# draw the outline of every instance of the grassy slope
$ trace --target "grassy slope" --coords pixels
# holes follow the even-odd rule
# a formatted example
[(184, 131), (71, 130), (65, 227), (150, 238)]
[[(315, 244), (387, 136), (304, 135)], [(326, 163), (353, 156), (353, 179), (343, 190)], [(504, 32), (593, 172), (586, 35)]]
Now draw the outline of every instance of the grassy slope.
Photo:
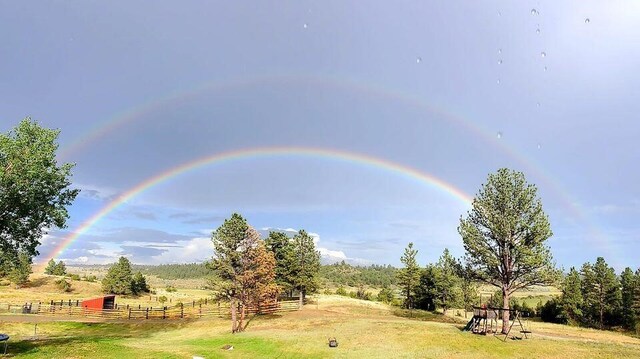
[[(640, 358), (640, 340), (611, 332), (574, 328), (544, 323), (535, 323), (533, 340), (499, 342), (498, 338), (473, 335), (459, 330), (461, 324), (457, 324), (401, 318), (393, 315), (394, 310), (381, 304), (331, 296), (321, 296), (318, 305), (308, 305), (302, 311), (269, 317), (256, 317), (250, 323), (246, 332), (234, 335), (228, 334), (230, 323), (219, 318), (187, 322), (158, 321), (154, 322), (89, 324), (62, 322), (38, 323), (39, 341), (28, 340), (33, 334), (34, 324), (28, 323), (4, 322), (0, 324), (1, 330), (12, 336), (8, 351), (20, 357), (77, 358), (85, 357), (100, 358), (187, 358), (197, 355), (207, 358), (229, 357), (234, 358), (258, 357), (305, 358), (340, 357), (387, 357), (526, 358), (540, 357), (564, 359), (568, 357)], [(340, 345), (337, 349), (328, 348), (326, 341), (329, 336), (336, 336)], [(219, 348), (230, 343), (235, 349), (228, 352)], [(434, 315), (420, 315), (430, 318)]]

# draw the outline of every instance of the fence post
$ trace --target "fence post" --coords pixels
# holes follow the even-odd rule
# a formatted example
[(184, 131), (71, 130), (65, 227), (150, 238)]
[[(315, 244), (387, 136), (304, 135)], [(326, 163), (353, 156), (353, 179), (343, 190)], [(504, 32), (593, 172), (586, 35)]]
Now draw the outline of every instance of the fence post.
[(200, 302), (199, 309), (199, 318), (201, 318), (202, 314), (202, 305)]
[(131, 317), (131, 308), (129, 308), (128, 311), (128, 318), (130, 321)]
[(139, 308), (137, 309), (141, 309), (141, 305), (139, 303)]
[(208, 302), (208, 298), (205, 298), (205, 304), (206, 306)]
[(166, 307), (163, 307), (163, 315), (162, 319), (165, 319), (166, 317)]
[(146, 311), (145, 319), (149, 319), (149, 309), (147, 306)]
[(184, 306), (181, 302), (181, 319), (185, 318), (184, 317)]
[(80, 306), (79, 305), (79, 300), (76, 300), (76, 307)]

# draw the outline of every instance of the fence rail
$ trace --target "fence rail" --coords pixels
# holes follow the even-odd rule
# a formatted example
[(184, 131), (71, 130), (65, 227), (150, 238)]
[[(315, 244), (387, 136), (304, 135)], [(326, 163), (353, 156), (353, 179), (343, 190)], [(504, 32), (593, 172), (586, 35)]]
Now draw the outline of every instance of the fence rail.
[[(147, 307), (126, 305), (110, 309), (96, 309), (86, 308), (76, 304), (76, 301), (70, 301), (54, 302), (45, 303), (26, 303), (22, 304), (8, 303), (0, 303), (0, 312), (53, 316), (64, 316), (81, 317), (93, 319), (122, 320), (174, 319), (188, 319), (208, 317), (230, 317), (230, 308), (228, 303), (224, 303), (208, 301), (207, 304), (197, 303), (196, 302), (171, 306), (155, 307)], [(270, 314), (298, 310), (299, 306), (297, 301), (279, 301), (246, 309), (248, 314)]]

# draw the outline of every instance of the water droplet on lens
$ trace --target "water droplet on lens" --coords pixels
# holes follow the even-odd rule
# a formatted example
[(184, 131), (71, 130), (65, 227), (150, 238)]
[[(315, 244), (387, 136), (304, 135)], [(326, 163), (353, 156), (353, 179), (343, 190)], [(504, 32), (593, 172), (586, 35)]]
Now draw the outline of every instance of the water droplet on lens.
[(539, 14), (539, 12), (534, 8), (532, 9), (531, 10), (531, 15), (535, 15), (534, 16)]
[(498, 139), (501, 139), (503, 135), (502, 132), (498, 131), (500, 132), (497, 132), (497, 135), (496, 135)]
[(498, 16), (501, 16), (501, 11), (498, 11)]
[(541, 57), (544, 57), (542, 58), (546, 57), (546, 52), (542, 52), (540, 53)]
[(502, 64), (502, 60), (500, 58), (497, 62), (499, 65)]
[(421, 57), (417, 57), (416, 59), (416, 63), (419, 63), (417, 64), (421, 63), (422, 59)]
[(502, 49), (500, 49), (502, 48), (498, 49), (498, 54), (501, 54), (502, 53)]
[(542, 69), (546, 72), (547, 71), (547, 67), (546, 66)]
[(538, 33), (539, 35), (541, 31), (538, 27), (536, 30), (537, 35)]
[(538, 101), (536, 104), (537, 107), (540, 107), (540, 103)]
[(303, 28), (307, 29), (308, 28), (308, 24), (306, 23), (304, 23), (303, 26)]
[(590, 23), (590, 19), (588, 18), (586, 18), (584, 22), (587, 24)]
[(501, 80), (499, 79), (497, 79), (496, 83), (497, 81), (497, 84), (500, 84)]
[(538, 143), (537, 145), (537, 149), (541, 149), (541, 144)]

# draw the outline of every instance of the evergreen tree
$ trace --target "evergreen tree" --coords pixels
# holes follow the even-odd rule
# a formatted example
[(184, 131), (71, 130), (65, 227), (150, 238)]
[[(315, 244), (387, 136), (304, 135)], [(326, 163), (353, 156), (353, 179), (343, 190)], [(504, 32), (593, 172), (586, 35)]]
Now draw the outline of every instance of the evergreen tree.
[(45, 269), (45, 274), (52, 275), (54, 274), (56, 267), (56, 263), (54, 259), (50, 259), (47, 264), (47, 265)]
[(583, 313), (582, 312), (583, 301), (582, 290), (582, 281), (580, 275), (576, 269), (572, 267), (567, 275), (564, 279), (562, 287), (562, 295), (561, 299), (562, 307), (562, 314), (569, 323), (577, 323), (581, 321)]
[(436, 304), (442, 307), (444, 315), (448, 308), (461, 304), (461, 299), (462, 295), (461, 290), (461, 281), (458, 276), (459, 270), (459, 264), (450, 254), (446, 247), (443, 254), (439, 259), (435, 267), (435, 274)]
[(634, 310), (635, 315), (636, 325), (635, 329), (637, 334), (640, 334), (640, 268), (636, 270), (634, 278), (635, 282), (633, 295), (632, 306)]
[(61, 260), (56, 264), (54, 269), (53, 272), (54, 275), (63, 276), (67, 274), (66, 266), (64, 262)]
[(276, 275), (276, 282), (284, 292), (291, 294), (294, 286), (294, 263), (295, 265), (294, 246), (292, 240), (284, 233), (271, 231), (265, 241), (266, 247), (273, 253), (276, 263), (275, 273)]
[(625, 268), (620, 277), (621, 291), (621, 320), (624, 327), (631, 330), (635, 329), (636, 321), (636, 314), (634, 308), (634, 296), (637, 284), (635, 276), (632, 270), (629, 267)]
[(293, 253), (294, 263), (292, 267), (294, 288), (300, 292), (299, 302), (301, 308), (306, 294), (312, 293), (316, 291), (318, 287), (318, 275), (320, 268), (320, 253), (316, 251), (313, 239), (306, 231), (300, 230), (293, 238)]
[(242, 245), (249, 227), (246, 221), (241, 215), (234, 213), (229, 219), (225, 219), (224, 223), (212, 233), (212, 240), (214, 248), (214, 257), (210, 263), (211, 268), (214, 272), (215, 278), (212, 283), (217, 297), (228, 299), (230, 303), (232, 327), (232, 334), (242, 330), (238, 325), (237, 313), (242, 289), (239, 277), (242, 272)]
[(132, 279), (132, 294), (148, 293), (150, 290), (145, 277), (141, 272), (136, 272)]
[(415, 289), (415, 296), (414, 307), (420, 309), (434, 311), (436, 308), (436, 296), (438, 295), (436, 287), (436, 272), (437, 270), (433, 264), (429, 264), (422, 270), (419, 269), (419, 282)]
[(102, 282), (102, 288), (103, 292), (113, 294), (129, 295), (133, 293), (132, 288), (133, 276), (132, 278), (131, 262), (125, 257), (120, 257), (117, 263), (111, 266)]
[(409, 243), (400, 261), (404, 264), (404, 268), (400, 269), (398, 273), (398, 283), (401, 288), (405, 298), (404, 305), (405, 308), (410, 309), (414, 308), (416, 289), (418, 286), (420, 279), (420, 269), (416, 260), (417, 250), (413, 249), (413, 243)]
[[(477, 279), (497, 287), (502, 291), (503, 307), (508, 309), (510, 296), (515, 291), (537, 285), (546, 285), (554, 283), (559, 276), (554, 267), (550, 250), (544, 243), (552, 234), (547, 216), (544, 212), (535, 186), (527, 183), (524, 174), (503, 168), (496, 173), (489, 175), (487, 183), (482, 187), (472, 203), (472, 209), (465, 218), (461, 218), (458, 230), (462, 237), (466, 254), (466, 260)], [(509, 311), (503, 311), (503, 321), (502, 332), (506, 333), (509, 327)]]
[(582, 269), (583, 281), (582, 289), (584, 300), (584, 304), (587, 309), (589, 314), (587, 318), (590, 323), (597, 323), (598, 327), (602, 329), (605, 323), (615, 324), (615, 315), (619, 309), (621, 298), (619, 283), (614, 269), (606, 264), (604, 258), (598, 257), (595, 264), (591, 265), (586, 262)]
[(387, 286), (383, 286), (383, 287), (379, 292), (377, 296), (377, 301), (379, 301), (387, 304), (392, 303), (395, 297), (393, 291)]
[(479, 291), (477, 283), (474, 281), (473, 276), (470, 269), (465, 265), (460, 264), (458, 268), (459, 272), (458, 275), (460, 278), (461, 294), (461, 298), (462, 304), (464, 308), (465, 314), (465, 318), (467, 318), (467, 312), (471, 311), (474, 305), (474, 304), (478, 303), (479, 297)]

